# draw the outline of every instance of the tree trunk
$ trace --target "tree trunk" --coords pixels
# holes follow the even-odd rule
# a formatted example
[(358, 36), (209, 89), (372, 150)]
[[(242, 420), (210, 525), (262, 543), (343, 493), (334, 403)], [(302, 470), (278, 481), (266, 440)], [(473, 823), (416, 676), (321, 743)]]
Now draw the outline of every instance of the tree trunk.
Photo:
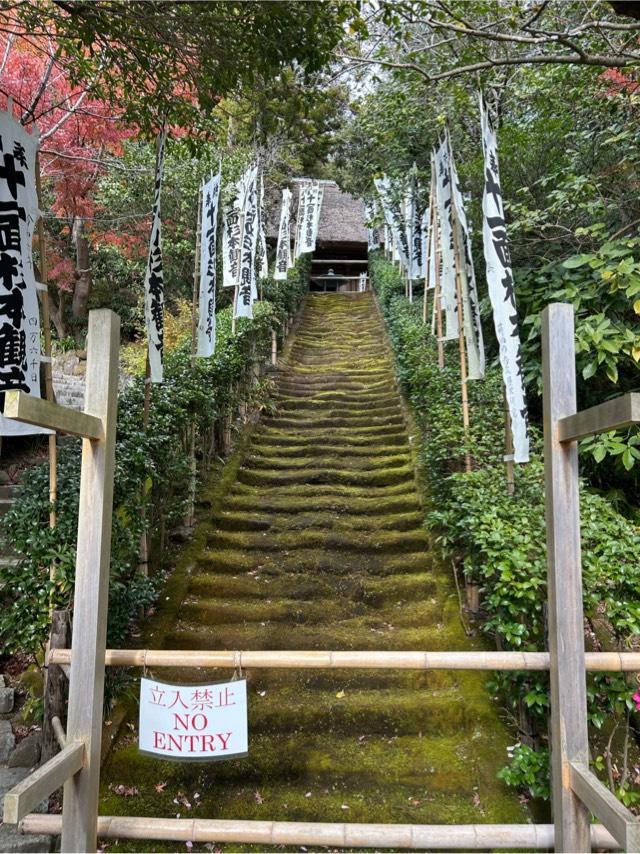
[(64, 319), (64, 291), (58, 289), (57, 294), (57, 305), (54, 305), (53, 301), (50, 302), (50, 318), (55, 327), (59, 340), (65, 338), (67, 334)]
[(74, 317), (83, 318), (87, 316), (87, 307), (91, 284), (91, 274), (89, 256), (89, 243), (84, 230), (84, 219), (76, 217), (73, 224), (72, 235), (76, 253), (76, 280), (72, 304), (72, 312)]

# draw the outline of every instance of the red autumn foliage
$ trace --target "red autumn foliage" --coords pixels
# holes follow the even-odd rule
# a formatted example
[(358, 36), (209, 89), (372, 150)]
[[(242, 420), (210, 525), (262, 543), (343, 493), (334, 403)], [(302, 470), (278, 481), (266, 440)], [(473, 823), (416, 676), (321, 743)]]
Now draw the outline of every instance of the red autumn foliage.
[(102, 161), (105, 155), (120, 155), (124, 141), (134, 135), (136, 129), (123, 124), (110, 105), (92, 96), (90, 89), (71, 84), (67, 70), (58, 57), (55, 40), (51, 38), (10, 38), (0, 35), (0, 108), (7, 109), (8, 97), (13, 98), (13, 115), (27, 127), (36, 125), (41, 138), (41, 169), (43, 181), (53, 194), (53, 205), (45, 214), (62, 221), (63, 229), (53, 229), (60, 236), (50, 246), (50, 278), (63, 290), (72, 290), (74, 278), (74, 264), (71, 259), (71, 231), (75, 220), (92, 218), (96, 212), (93, 193), (98, 178), (105, 168)]

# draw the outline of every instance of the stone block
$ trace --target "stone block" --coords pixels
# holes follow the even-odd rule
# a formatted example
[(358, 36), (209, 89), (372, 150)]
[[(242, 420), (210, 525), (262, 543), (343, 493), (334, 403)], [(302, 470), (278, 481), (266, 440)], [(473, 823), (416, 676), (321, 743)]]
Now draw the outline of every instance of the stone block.
[(4, 720), (0, 720), (0, 763), (6, 763), (15, 746), (15, 737), (12, 730), (10, 721)]
[(14, 703), (14, 688), (4, 686), (0, 686), (0, 714), (5, 714), (13, 711)]
[(41, 750), (41, 732), (32, 732), (17, 745), (9, 758), (8, 763), (9, 767), (24, 767), (31, 768), (37, 765), (40, 760)]

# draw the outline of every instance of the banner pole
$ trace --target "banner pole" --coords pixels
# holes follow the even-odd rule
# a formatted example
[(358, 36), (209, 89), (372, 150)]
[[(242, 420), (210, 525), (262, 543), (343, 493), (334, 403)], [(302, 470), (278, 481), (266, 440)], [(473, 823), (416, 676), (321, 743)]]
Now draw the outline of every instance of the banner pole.
[(506, 392), (506, 388), (503, 381), (503, 403), (504, 415), (505, 437), (505, 454), (504, 458), (507, 484), (507, 493), (512, 496), (515, 492), (514, 461), (513, 457), (514, 451), (513, 436)]
[[(142, 426), (145, 433), (147, 432), (150, 417), (151, 399), (151, 374), (149, 354), (149, 346), (147, 341), (145, 365), (144, 392), (143, 399)], [(145, 529), (140, 536), (140, 548), (138, 569), (146, 578), (149, 574), (148, 559), (148, 537)], [(143, 504), (140, 515), (144, 527), (146, 519), (146, 509)], [(145, 486), (143, 483), (142, 492), (143, 500), (145, 496)]]
[(430, 283), (430, 267), (432, 244), (431, 238), (433, 226), (433, 182), (430, 189), (429, 206), (429, 214), (428, 218), (429, 228), (425, 257), (424, 261), (425, 267), (423, 305), (423, 325), (426, 325), (428, 316), (428, 290)]
[[(467, 380), (467, 364), (464, 331), (464, 323), (461, 266), (462, 260), (460, 252), (458, 225), (454, 201), (452, 196), (451, 210), (454, 251), (454, 265), (456, 285), (457, 316), (458, 322), (458, 336), (460, 359), (461, 387), (462, 411), (465, 440), (468, 444), (470, 436), (470, 422)], [(465, 471), (472, 472), (471, 452), (467, 449), (465, 453)]]
[(440, 243), (440, 232), (437, 211), (434, 210), (434, 229), (435, 265), (435, 278), (434, 307), (436, 314), (436, 331), (438, 355), (438, 365), (440, 370), (443, 370), (445, 365), (443, 333), (442, 310), (441, 258)]
[[(199, 309), (199, 293), (201, 266), (200, 261), (201, 253), (200, 253), (202, 234), (202, 185), (198, 193), (194, 268), (193, 281), (192, 312), (191, 366), (194, 370), (196, 366), (197, 340), (197, 332)], [(185, 527), (192, 527), (194, 522), (197, 473), (196, 456), (196, 421), (194, 416), (189, 427), (189, 495), (187, 509), (184, 520)]]
[[(52, 352), (50, 318), (50, 308), (48, 288), (48, 272), (46, 240), (43, 218), (41, 214), (38, 221), (38, 240), (40, 256), (40, 275), (42, 284), (46, 286), (45, 290), (39, 291), (41, 304), (45, 358), (45, 395), (47, 400), (54, 401), (54, 394), (52, 376)], [(57, 495), (57, 438), (55, 432), (48, 436), (49, 476), (49, 500), (50, 504), (49, 525), (51, 529), (55, 528), (57, 523), (57, 513), (56, 509)], [(42, 211), (42, 195), (40, 157), (38, 152), (36, 156), (36, 188), (39, 207)], [(50, 578), (54, 581), (55, 568), (53, 564), (50, 569)]]

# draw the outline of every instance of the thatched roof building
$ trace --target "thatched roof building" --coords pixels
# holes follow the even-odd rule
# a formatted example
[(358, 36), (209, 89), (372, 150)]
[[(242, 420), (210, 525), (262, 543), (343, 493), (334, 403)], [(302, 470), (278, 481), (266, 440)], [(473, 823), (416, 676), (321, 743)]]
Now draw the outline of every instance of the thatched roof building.
[[(312, 261), (313, 266), (312, 285), (323, 289), (354, 289), (358, 274), (367, 271), (367, 231), (364, 218), (363, 201), (343, 192), (335, 182), (323, 181), (323, 195), (316, 246)], [(280, 213), (279, 203), (271, 209), (267, 225), (267, 238), (276, 245)], [(292, 235), (297, 216), (298, 194), (296, 181), (293, 187)]]

